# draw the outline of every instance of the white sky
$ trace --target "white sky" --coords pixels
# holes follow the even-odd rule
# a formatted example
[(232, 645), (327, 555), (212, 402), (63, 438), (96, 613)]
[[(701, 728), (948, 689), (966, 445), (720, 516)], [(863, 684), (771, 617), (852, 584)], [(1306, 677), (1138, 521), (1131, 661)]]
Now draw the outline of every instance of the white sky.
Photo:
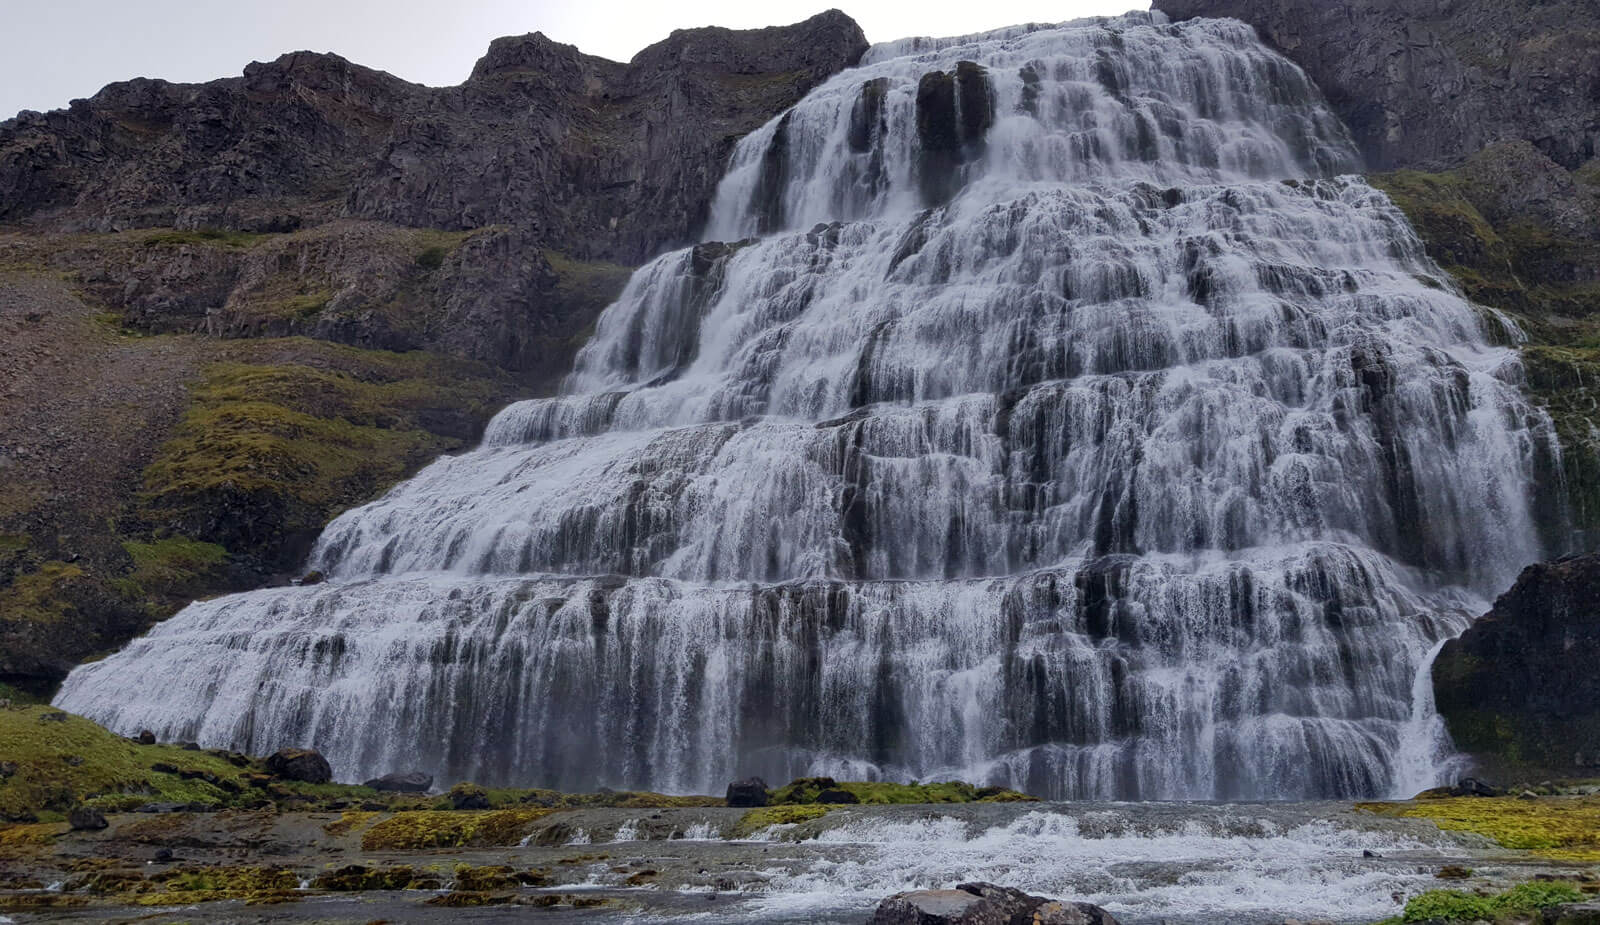
[(295, 50), (328, 51), (415, 82), (437, 86), (460, 84), (494, 37), (539, 31), (591, 54), (624, 61), (674, 29), (707, 25), (747, 28), (792, 23), (835, 5), (856, 19), (873, 42), (915, 35), (954, 35), (1032, 21), (1050, 22), (1148, 7), (1145, 0), (764, 0), (297, 0), (0, 0), (0, 35), (4, 36), (0, 65), (0, 121), (23, 109), (46, 110), (65, 106), (71, 99), (90, 96), (106, 83), (140, 75), (191, 83), (240, 74), (245, 64)]

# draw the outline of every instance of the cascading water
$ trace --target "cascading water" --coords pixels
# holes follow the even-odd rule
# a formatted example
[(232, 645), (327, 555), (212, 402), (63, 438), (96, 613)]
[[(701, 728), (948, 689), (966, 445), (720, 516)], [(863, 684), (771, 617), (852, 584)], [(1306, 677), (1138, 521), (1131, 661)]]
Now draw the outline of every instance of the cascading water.
[(1129, 17), (882, 45), (740, 144), (715, 202), (712, 243), (666, 255), (639, 270), (581, 355), (562, 397), (516, 404), (496, 417), (478, 451), (439, 461), (383, 498), (334, 521), (312, 555), (327, 584), (257, 591), (193, 605), (114, 656), (73, 672), (56, 703), (119, 729), (264, 752), (290, 742), (321, 748), (344, 779), (411, 767), (487, 783), (717, 792), (732, 777), (966, 778), (1063, 798), (1299, 798), (1373, 794), (1432, 784), (1416, 682), (1431, 649), (1539, 552), (1527, 498), (1548, 428), (1518, 395), (1515, 354), (1487, 344), (1475, 313), (1428, 260), (1400, 212), (1356, 177), (1354, 148), (1309, 81), (1238, 22)]

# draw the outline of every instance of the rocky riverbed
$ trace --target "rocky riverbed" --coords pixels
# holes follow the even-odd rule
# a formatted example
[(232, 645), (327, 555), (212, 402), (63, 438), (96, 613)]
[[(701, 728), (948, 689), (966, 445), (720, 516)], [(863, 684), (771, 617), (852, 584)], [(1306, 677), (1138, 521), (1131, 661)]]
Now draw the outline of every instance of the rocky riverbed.
[[(131, 922), (159, 909), (161, 922), (436, 922), (444, 907), (460, 921), (591, 921), (702, 918), (770, 922), (863, 922), (890, 893), (980, 879), (1104, 906), (1123, 923), (1281, 923), (1289, 920), (1369, 922), (1398, 914), (1407, 899), (1442, 886), (1489, 892), (1525, 881), (1560, 880), (1597, 889), (1594, 849), (1509, 850), (1485, 835), (1441, 830), (1433, 819), (1406, 815), (1423, 804), (994, 804), (742, 808), (702, 807), (307, 812), (247, 811), (110, 814), (105, 829), (74, 832), (67, 823), (41, 823), (0, 830), (0, 912), (15, 922)], [(1591, 798), (1541, 799), (1550, 815), (1595, 813)], [(463, 825), (479, 828), (469, 847), (430, 847), (455, 841)], [(1533, 801), (1478, 800), (1485, 809)]]

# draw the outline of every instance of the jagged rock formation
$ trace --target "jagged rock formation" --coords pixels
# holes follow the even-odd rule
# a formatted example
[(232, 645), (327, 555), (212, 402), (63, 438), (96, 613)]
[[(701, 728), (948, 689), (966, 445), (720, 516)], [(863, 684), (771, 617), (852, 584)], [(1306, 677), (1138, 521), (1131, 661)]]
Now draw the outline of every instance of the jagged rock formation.
[(247, 67), (243, 76), (192, 86), (142, 79), (112, 85), (63, 111), (24, 114), (0, 127), (0, 221), (44, 229), (108, 231), (153, 226), (280, 232), (342, 216), (372, 218), (409, 226), (461, 230), (500, 224), (525, 226), (575, 256), (636, 263), (664, 246), (693, 239), (733, 144), (835, 71), (854, 63), (867, 47), (862, 31), (844, 14), (831, 10), (794, 26), (741, 32), (713, 28), (678, 31), (624, 65), (583, 54), (538, 34), (496, 40), (464, 85), (429, 89), (330, 55), (299, 52)]
[(1528, 567), (1492, 610), (1458, 639), (1446, 644), (1433, 668), (1436, 701), (1459, 748), (1483, 756), (1495, 770), (1531, 768), (1550, 773), (1588, 773), (1600, 765), (1600, 676), (1592, 668), (1600, 659), (1600, 555), (1586, 555)]
[(566, 369), (601, 308), (619, 293), (632, 263), (695, 236), (734, 143), (860, 55), (867, 45), (856, 23), (834, 10), (793, 26), (741, 32), (712, 28), (677, 32), (624, 65), (588, 56), (536, 34), (497, 40), (461, 87), (428, 89), (329, 55), (300, 52), (247, 67), (243, 76), (192, 86), (142, 79), (115, 84), (65, 110), (0, 121), (0, 681), (43, 692), (79, 660), (116, 645), (191, 598), (283, 578), (331, 516), (378, 493), (434, 456), (470, 445), (493, 410), (513, 398), (547, 391)]
[(1349, 127), (1373, 169), (1450, 166), (1494, 142), (1527, 139), (1563, 167), (1574, 169), (1600, 154), (1600, 57), (1593, 52), (1600, 40), (1600, 5), (1593, 0), (1509, 4), (1503, 0), (1154, 0), (1153, 6), (1176, 19), (1232, 16), (1254, 25), (1263, 39), (1305, 68)]

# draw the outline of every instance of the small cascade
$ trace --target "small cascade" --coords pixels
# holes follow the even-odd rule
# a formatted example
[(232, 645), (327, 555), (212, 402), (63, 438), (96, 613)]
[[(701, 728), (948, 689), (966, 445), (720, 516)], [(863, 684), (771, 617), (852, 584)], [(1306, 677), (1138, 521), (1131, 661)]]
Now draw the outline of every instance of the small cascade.
[(717, 195), (707, 242), (643, 266), (604, 314), (560, 396), (505, 408), (475, 452), (446, 459), (327, 527), (311, 559), (325, 585), (262, 590), (195, 604), (116, 654), (72, 673), (56, 703), (118, 729), (262, 753), (290, 742), (320, 748), (347, 780), (404, 768), (491, 784), (718, 792), (734, 777), (961, 778), (1070, 799), (1283, 799), (1384, 794), (1428, 785), (1444, 758), (1421, 678), (1432, 652), (1540, 551), (1530, 505), (1537, 464), (1554, 451), (1548, 422), (1522, 399), (1516, 354), (1487, 340), (1480, 317), (1429, 260), (1402, 214), (1358, 177), (1355, 148), (1308, 78), (1235, 21), (1168, 22), (1158, 13), (881, 45), (739, 145)]

